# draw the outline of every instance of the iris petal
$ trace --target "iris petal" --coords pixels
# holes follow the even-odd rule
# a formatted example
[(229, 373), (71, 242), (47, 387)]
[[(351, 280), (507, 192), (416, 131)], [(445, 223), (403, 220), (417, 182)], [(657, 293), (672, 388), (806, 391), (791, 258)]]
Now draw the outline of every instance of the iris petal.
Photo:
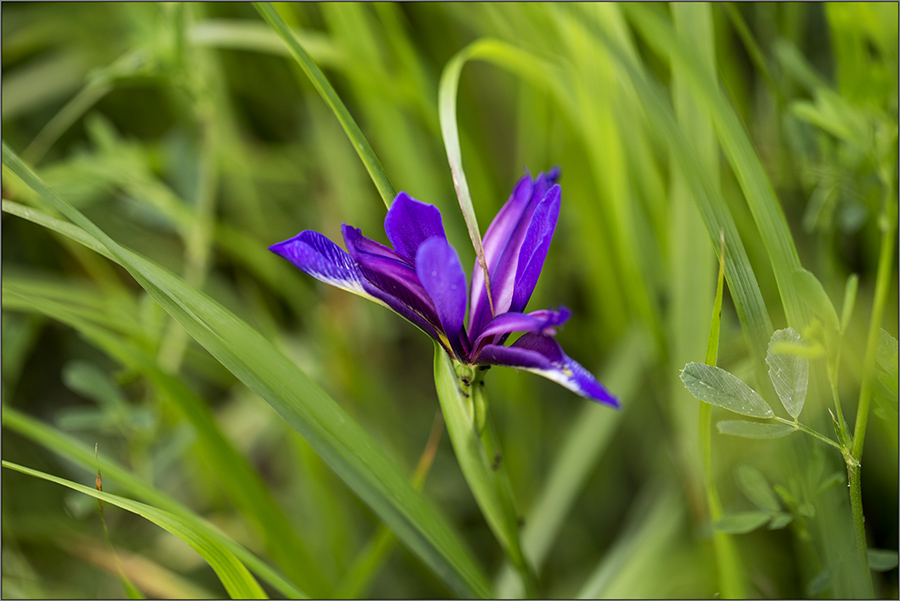
[[(532, 312), (527, 314), (512, 312), (499, 315), (492, 319), (473, 342), (472, 347), (477, 354), (479, 347), (487, 344), (500, 344), (507, 335), (514, 332), (538, 332), (552, 336), (555, 332), (555, 327), (564, 323), (570, 317), (570, 311), (564, 307), (560, 307), (558, 311), (550, 310), (544, 310)], [(477, 355), (473, 357), (473, 361), (477, 361)]]
[(536, 209), (533, 215), (519, 252), (516, 268), (516, 272), (509, 311), (520, 311), (525, 308), (533, 292), (542, 269), (555, 229), (559, 214), (561, 195), (559, 185), (554, 185), (547, 193)]
[(433, 236), (419, 246), (415, 260), (416, 270), (419, 280), (433, 302), (441, 325), (456, 356), (464, 359), (465, 355), (461, 344), (466, 309), (467, 295), (466, 276), (456, 252), (444, 237)]
[(343, 230), (345, 242), (354, 260), (358, 263), (364, 289), (372, 296), (382, 301), (395, 311), (437, 339), (440, 322), (430, 297), (422, 285), (412, 264), (393, 250), (363, 236), (358, 228), (344, 225)]
[(509, 347), (494, 345), (488, 345), (483, 348), (479, 357), (479, 363), (520, 368), (540, 375), (556, 382), (581, 396), (618, 408), (620, 402), (600, 384), (589, 371), (565, 354), (557, 342), (551, 337), (536, 333), (529, 333), (524, 335)]
[[(483, 245), (491, 279), (492, 297), (496, 316), (512, 309), (516, 311), (523, 309), (524, 304), (515, 309), (511, 308), (515, 288), (518, 264), (523, 245), (530, 233), (532, 239), (546, 230), (547, 221), (551, 218), (550, 237), (555, 226), (558, 208), (546, 207), (534, 225), (534, 214), (559, 176), (559, 169), (553, 169), (550, 173), (540, 175), (533, 181), (529, 175), (520, 179), (509, 199), (498, 213), (486, 232)], [(470, 332), (479, 332), (491, 318), (482, 274), (477, 264), (472, 276)], [(519, 293), (517, 298), (528, 297), (533, 289), (533, 284), (527, 295)], [(542, 266), (546, 248), (543, 255), (535, 265)], [(528, 271), (529, 282), (533, 272)], [(531, 251), (526, 259), (532, 259)]]
[(283, 257), (308, 274), (323, 282), (368, 298), (373, 298), (364, 288), (362, 274), (357, 264), (350, 255), (322, 234), (314, 231), (304, 231), (294, 237), (269, 247), (270, 251)]
[(385, 233), (396, 251), (410, 261), (414, 261), (419, 245), (429, 238), (435, 236), (446, 239), (440, 211), (432, 205), (421, 202), (409, 196), (406, 192), (401, 192), (395, 198), (385, 218)]

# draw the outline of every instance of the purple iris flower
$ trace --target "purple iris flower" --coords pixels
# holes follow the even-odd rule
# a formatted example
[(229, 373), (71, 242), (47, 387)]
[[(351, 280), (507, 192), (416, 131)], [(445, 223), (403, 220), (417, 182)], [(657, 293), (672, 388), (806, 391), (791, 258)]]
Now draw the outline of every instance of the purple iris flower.
[[(583, 396), (618, 408), (619, 402), (586, 369), (565, 354), (553, 336), (571, 314), (566, 308), (523, 312), (537, 282), (558, 220), (561, 196), (558, 168), (534, 178), (524, 176), (487, 230), (483, 242), (492, 295), (489, 300), (482, 271), (476, 262), (470, 290), (458, 255), (446, 238), (439, 209), (421, 202), (402, 192), (396, 196), (385, 218), (385, 231), (393, 249), (365, 237), (357, 227), (341, 225), (347, 252), (317, 231), (304, 231), (289, 240), (270, 246), (271, 250), (316, 279), (383, 304), (408, 320), (441, 344), (449, 355), (464, 364), (509, 366), (537, 373)], [(525, 333), (507, 347), (504, 343), (512, 333)], [(470, 309), (467, 328), (465, 322), (467, 299)]]

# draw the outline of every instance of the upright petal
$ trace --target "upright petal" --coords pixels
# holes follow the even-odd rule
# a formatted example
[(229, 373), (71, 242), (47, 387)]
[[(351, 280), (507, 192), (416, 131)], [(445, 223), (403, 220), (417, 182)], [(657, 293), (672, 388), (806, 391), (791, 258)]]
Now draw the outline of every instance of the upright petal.
[(440, 211), (432, 205), (420, 202), (402, 191), (396, 196), (385, 218), (385, 233), (396, 251), (412, 263), (415, 259), (419, 245), (429, 238), (435, 236), (446, 239)]
[(516, 272), (509, 311), (520, 311), (524, 309), (528, 302), (539, 278), (558, 220), (561, 198), (561, 190), (559, 185), (554, 185), (547, 193), (533, 214), (532, 219), (520, 250), (516, 266)]
[(620, 402), (602, 386), (587, 369), (567, 356), (553, 338), (536, 333), (529, 333), (524, 335), (509, 347), (491, 345), (485, 346), (479, 357), (479, 363), (514, 367), (524, 369), (543, 376), (554, 381), (584, 397), (618, 408)]
[[(534, 221), (534, 215), (545, 199), (550, 189), (559, 175), (559, 170), (555, 169), (548, 173), (539, 175), (534, 181), (527, 175), (518, 182), (511, 196), (490, 225), (484, 237), (485, 254), (491, 279), (492, 298), (496, 315), (512, 310), (520, 310), (524, 305), (516, 309), (511, 309), (520, 253)], [(476, 265), (472, 278), (471, 299), (470, 332), (478, 332), (491, 317), (483, 277)], [(551, 206), (543, 208), (543, 213), (531, 234), (532, 240), (540, 232), (545, 232), (548, 217), (553, 217), (551, 235), (558, 215), (558, 205), (554, 213)]]
[[(492, 295), (495, 305), (495, 314), (503, 313), (496, 306), (496, 292), (498, 284), (495, 280), (496, 265), (510, 239), (513, 235), (531, 199), (533, 184), (530, 176), (526, 175), (518, 181), (510, 197), (497, 214), (485, 233), (483, 240), (486, 261), (491, 279)], [(491, 318), (490, 307), (487, 298), (484, 275), (477, 261), (472, 273), (470, 300), (469, 332), (473, 335), (477, 334)]]
[(466, 277), (457, 254), (444, 237), (434, 236), (423, 242), (417, 250), (415, 264), (418, 277), (434, 305), (443, 330), (447, 336), (449, 344), (458, 358), (464, 361), (466, 353), (461, 345), (467, 301)]
[(321, 281), (368, 298), (375, 300), (364, 288), (363, 277), (358, 265), (350, 255), (322, 234), (314, 231), (303, 231), (295, 237), (268, 247), (272, 252), (285, 258), (306, 273)]

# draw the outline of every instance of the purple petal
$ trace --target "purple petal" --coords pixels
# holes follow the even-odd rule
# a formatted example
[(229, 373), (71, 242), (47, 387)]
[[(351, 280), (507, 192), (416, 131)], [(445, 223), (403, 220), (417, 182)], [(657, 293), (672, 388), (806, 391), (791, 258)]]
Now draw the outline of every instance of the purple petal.
[(440, 321), (430, 297), (422, 285), (412, 264), (393, 250), (363, 236), (358, 228), (344, 225), (343, 230), (345, 242), (353, 257), (358, 264), (363, 288), (371, 296), (376, 298), (434, 338), (439, 340)]
[(416, 253), (420, 244), (429, 238), (435, 236), (446, 239), (441, 217), (440, 211), (432, 205), (420, 202), (402, 191), (395, 198), (385, 218), (385, 233), (396, 251), (411, 262), (415, 261)]
[(434, 236), (419, 245), (415, 261), (418, 278), (434, 305), (442, 327), (457, 358), (464, 359), (466, 355), (461, 347), (467, 298), (467, 288), (466, 277), (457, 254), (444, 237)]
[[(480, 347), (489, 344), (502, 344), (504, 337), (513, 332), (539, 332), (546, 335), (554, 335), (556, 326), (563, 324), (570, 317), (570, 311), (563, 306), (558, 311), (548, 310), (535, 311), (527, 314), (511, 312), (499, 315), (492, 319), (473, 342), (472, 347), (476, 353)], [(472, 359), (477, 361), (477, 354)]]
[(561, 197), (561, 189), (559, 185), (554, 185), (547, 193), (535, 211), (520, 250), (516, 268), (515, 280), (509, 311), (521, 311), (527, 305), (541, 272), (555, 229), (559, 213)]
[(374, 255), (387, 258), (413, 266), (413, 260), (405, 257), (389, 247), (363, 236), (360, 229), (346, 224), (342, 224), (342, 232), (349, 254), (358, 262), (360, 254), (369, 255)]
[(611, 394), (581, 365), (567, 356), (553, 338), (535, 333), (529, 333), (524, 335), (509, 347), (497, 345), (488, 345), (481, 351), (478, 362), (483, 364), (502, 365), (524, 369), (543, 376), (554, 381), (584, 397), (618, 408), (620, 402)]
[(364, 287), (362, 274), (357, 264), (350, 255), (322, 234), (314, 231), (303, 231), (295, 237), (268, 247), (272, 252), (285, 258), (306, 273), (321, 281), (371, 299)]
[[(511, 309), (520, 253), (531, 228), (535, 212), (544, 200), (559, 174), (559, 170), (555, 169), (547, 174), (541, 174), (534, 182), (528, 175), (519, 180), (510, 198), (498, 213), (486, 232), (483, 243), (491, 280), (492, 296), (496, 316)], [(472, 312), (469, 323), (471, 332), (480, 331), (491, 317), (482, 273), (477, 264), (472, 277), (471, 300)], [(545, 207), (531, 236), (539, 238), (536, 243), (533, 239), (529, 250), (535, 250), (546, 231), (547, 222), (552, 216), (552, 225), (549, 232), (551, 237), (558, 209), (554, 212), (551, 207)], [(538, 275), (546, 252), (544, 248), (544, 254), (538, 262)], [(526, 258), (526, 264), (534, 253), (530, 252)], [(527, 271), (528, 279), (533, 275), (531, 271)], [(521, 291), (516, 298), (524, 296)]]

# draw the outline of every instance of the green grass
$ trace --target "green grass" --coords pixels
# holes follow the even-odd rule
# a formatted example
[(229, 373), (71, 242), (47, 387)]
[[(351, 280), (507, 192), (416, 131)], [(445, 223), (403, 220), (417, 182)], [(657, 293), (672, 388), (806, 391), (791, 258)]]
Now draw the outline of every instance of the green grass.
[[(6, 598), (117, 598), (138, 591), (145, 596), (396, 597), (763, 597), (897, 597), (897, 494), (897, 8), (895, 4), (343, 4), (19, 4), (3, 6), (3, 588)], [(400, 189), (437, 206), (468, 273), (478, 266), (471, 237), (484, 232), (526, 167), (534, 174), (560, 165), (563, 202), (554, 240), (529, 310), (564, 304), (574, 312), (558, 341), (622, 399), (620, 412), (592, 404), (537, 376), (499, 367), (485, 373), (491, 427), (465, 438), (465, 404), (434, 359), (428, 337), (382, 307), (316, 282), (265, 249), (307, 228), (339, 240), (342, 221), (383, 242), (384, 209)], [(809, 391), (797, 421), (834, 444), (804, 434), (753, 440), (721, 433), (764, 431), (731, 422), (726, 408), (701, 406), (678, 377), (687, 363), (713, 362), (754, 389), (782, 423), (793, 423), (770, 382), (766, 357), (771, 335), (788, 326), (800, 333), (810, 353)], [(715, 362), (706, 357), (722, 233), (724, 237), (724, 288)], [(443, 404), (449, 430), (437, 443), (430, 433)], [(498, 471), (478, 447), (486, 444), (502, 457)], [(92, 496), (103, 499), (108, 543)], [(168, 575), (148, 588), (146, 570)], [(93, 490), (99, 466), (104, 492)]]

